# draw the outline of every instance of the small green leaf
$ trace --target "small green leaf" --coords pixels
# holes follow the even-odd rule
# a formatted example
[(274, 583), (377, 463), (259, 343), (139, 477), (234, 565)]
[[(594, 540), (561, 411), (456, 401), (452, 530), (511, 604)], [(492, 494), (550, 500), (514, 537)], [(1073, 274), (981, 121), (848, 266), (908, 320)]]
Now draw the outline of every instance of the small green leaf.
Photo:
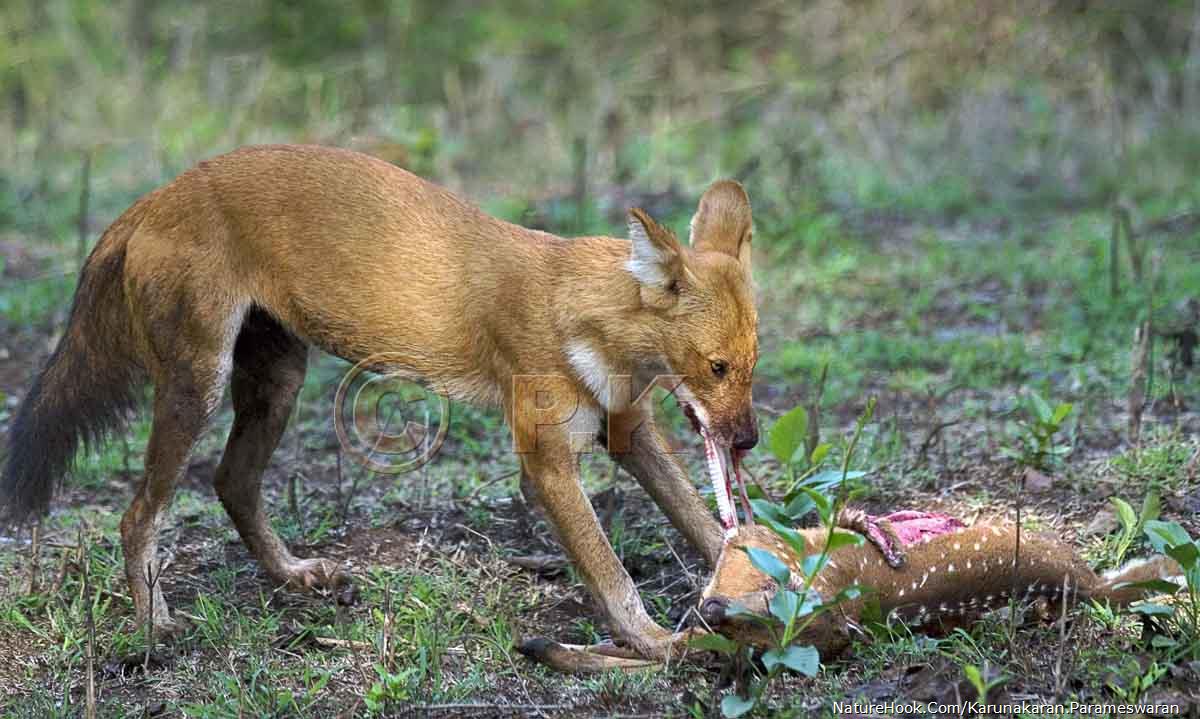
[(692, 648), (702, 650), (718, 652), (722, 654), (729, 655), (735, 654), (738, 649), (737, 643), (730, 639), (718, 633), (713, 632), (698, 635), (691, 638), (688, 644)]
[(1166, 554), (1180, 564), (1181, 566), (1186, 568), (1194, 566), (1200, 558), (1200, 550), (1194, 542), (1188, 542), (1166, 548)]
[(1037, 419), (1043, 422), (1050, 422), (1055, 414), (1046, 401), (1038, 392), (1030, 390), (1029, 395), (1030, 403), (1035, 412)]
[(1148, 521), (1153, 520), (1157, 520), (1161, 512), (1161, 505), (1159, 493), (1155, 490), (1150, 490), (1144, 497), (1139, 519), (1143, 525)]
[(1137, 516), (1135, 511), (1129, 503), (1119, 497), (1113, 496), (1108, 499), (1116, 510), (1118, 518), (1123, 528), (1127, 531), (1133, 531), (1137, 525)]
[(969, 664), (963, 667), (963, 670), (969, 680), (976, 690), (982, 692), (985, 685), (984, 684), (983, 679), (978, 667)]
[(1167, 547), (1193, 542), (1186, 530), (1179, 523), (1157, 520), (1152, 520), (1145, 523), (1144, 531), (1151, 544), (1157, 552), (1164, 553)]
[(744, 715), (754, 708), (756, 702), (753, 697), (742, 697), (735, 694), (729, 694), (724, 696), (721, 702), (721, 709), (723, 716), (733, 719)]
[(784, 514), (793, 522), (800, 520), (816, 508), (815, 504), (807, 494), (801, 492), (791, 501), (787, 505), (784, 510)]
[(804, 555), (808, 550), (804, 537), (801, 533), (784, 524), (780, 523), (770, 516), (766, 514), (759, 514), (756, 519), (760, 523), (766, 526), (779, 537), (784, 540), (792, 551), (797, 555)]
[(860, 546), (865, 542), (865, 538), (861, 535), (853, 531), (837, 528), (829, 539), (828, 545), (826, 551), (831, 553), (843, 547), (852, 546)]
[(832, 443), (821, 443), (815, 447), (810, 457), (810, 465), (815, 466), (820, 464), (828, 454), (832, 447)]
[(847, 587), (839, 591), (828, 604), (837, 604), (846, 601), (852, 601), (859, 598), (866, 592), (872, 591), (871, 588), (855, 584)]
[(795, 461), (795, 454), (803, 447), (807, 431), (808, 419), (807, 412), (802, 406), (798, 406), (782, 416), (774, 424), (768, 434), (768, 447), (777, 460), (786, 467), (792, 465)]
[(801, 491), (811, 499), (817, 509), (818, 515), (824, 525), (832, 524), (832, 499), (826, 495), (809, 487), (800, 487)]
[[(838, 485), (842, 482), (843, 473), (839, 470), (828, 470), (817, 473), (803, 482), (803, 486), (809, 488), (821, 491), (827, 491)], [(847, 481), (855, 480), (866, 475), (864, 471), (853, 470), (846, 472), (845, 476)]]
[(1069, 416), (1073, 409), (1073, 405), (1070, 403), (1060, 403), (1055, 409), (1051, 421), (1052, 424), (1056, 426), (1058, 425)]
[(771, 614), (786, 626), (796, 618), (800, 603), (798, 595), (793, 591), (781, 588), (770, 601), (768, 606)]
[(744, 548), (744, 549), (755, 567), (772, 578), (782, 587), (787, 586), (790, 576), (790, 572), (787, 566), (771, 552), (757, 547)]
[(1156, 603), (1142, 602), (1130, 608), (1130, 612), (1151, 616), (1170, 616), (1174, 614), (1176, 608)]
[(776, 504), (764, 499), (751, 499), (750, 503), (757, 519), (765, 517), (785, 526), (791, 524), (791, 517), (782, 509)]
[(763, 654), (762, 660), (765, 667), (770, 670), (776, 665), (781, 664), (787, 668), (809, 677), (813, 677), (818, 673), (820, 666), (820, 658), (818, 650), (812, 646), (791, 645), (785, 649), (772, 649)]
[(825, 567), (830, 557), (826, 554), (813, 554), (804, 558), (801, 564), (801, 568), (806, 577), (811, 577), (816, 575), (819, 571)]
[(736, 618), (751, 621), (761, 625), (769, 627), (774, 626), (774, 620), (771, 618), (753, 611), (741, 603), (733, 602), (726, 609), (725, 616), (729, 618)]

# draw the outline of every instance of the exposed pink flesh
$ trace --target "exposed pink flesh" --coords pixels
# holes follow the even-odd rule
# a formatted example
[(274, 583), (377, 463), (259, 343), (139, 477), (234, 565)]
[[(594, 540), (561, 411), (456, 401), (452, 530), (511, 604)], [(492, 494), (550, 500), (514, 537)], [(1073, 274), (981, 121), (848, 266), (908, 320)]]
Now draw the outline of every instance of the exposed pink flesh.
[[(965, 528), (965, 524), (956, 518), (949, 515), (911, 510), (902, 510), (882, 516), (866, 515), (867, 521), (866, 531), (868, 538), (883, 554), (891, 566), (898, 567), (903, 563), (902, 548), (931, 539), (936, 536)], [(893, 532), (890, 536), (881, 525), (885, 521)], [(899, 543), (899, 547), (894, 545), (893, 538)]]
[(967, 527), (962, 521), (950, 515), (912, 510), (902, 510), (877, 518), (872, 516), (872, 520), (882, 519), (889, 522), (896, 535), (905, 546), (911, 545), (923, 540)]
[(754, 517), (747, 491), (745, 481), (740, 469), (741, 463), (741, 457), (745, 454), (745, 450), (739, 450), (735, 449), (731, 451), (731, 462), (734, 477), (739, 488), (740, 496), (746, 520), (747, 525), (754, 526)]

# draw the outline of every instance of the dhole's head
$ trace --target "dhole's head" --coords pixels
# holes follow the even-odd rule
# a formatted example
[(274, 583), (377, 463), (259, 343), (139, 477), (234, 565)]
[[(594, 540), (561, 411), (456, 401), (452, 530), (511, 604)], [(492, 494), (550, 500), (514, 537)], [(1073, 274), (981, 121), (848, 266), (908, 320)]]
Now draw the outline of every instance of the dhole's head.
[(633, 250), (626, 266), (639, 283), (643, 307), (652, 314), (670, 372), (685, 378), (675, 393), (698, 432), (724, 447), (747, 451), (758, 442), (758, 429), (751, 399), (752, 376), (757, 359), (757, 319), (751, 277), (752, 216), (748, 197), (739, 183), (724, 179), (707, 188), (692, 219), (689, 246), (682, 245), (673, 234), (639, 208), (630, 212), (630, 236)]

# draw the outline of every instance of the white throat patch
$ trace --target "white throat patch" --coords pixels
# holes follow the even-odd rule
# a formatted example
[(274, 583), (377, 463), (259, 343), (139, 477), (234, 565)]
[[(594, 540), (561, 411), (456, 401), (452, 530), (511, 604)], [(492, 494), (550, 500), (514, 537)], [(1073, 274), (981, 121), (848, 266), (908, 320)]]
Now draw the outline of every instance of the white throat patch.
[(579, 340), (574, 340), (567, 343), (566, 352), (568, 360), (580, 381), (586, 386), (597, 402), (607, 409), (611, 409), (611, 369), (601, 354), (593, 347), (585, 341)]

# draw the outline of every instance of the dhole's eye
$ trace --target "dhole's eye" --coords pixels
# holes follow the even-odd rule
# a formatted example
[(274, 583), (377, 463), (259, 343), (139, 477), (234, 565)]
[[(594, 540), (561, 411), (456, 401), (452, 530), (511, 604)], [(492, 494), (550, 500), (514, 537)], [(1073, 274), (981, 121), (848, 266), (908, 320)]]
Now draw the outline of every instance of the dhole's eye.
[(717, 378), (724, 378), (728, 371), (728, 364), (722, 360), (713, 360), (709, 362), (711, 370)]

